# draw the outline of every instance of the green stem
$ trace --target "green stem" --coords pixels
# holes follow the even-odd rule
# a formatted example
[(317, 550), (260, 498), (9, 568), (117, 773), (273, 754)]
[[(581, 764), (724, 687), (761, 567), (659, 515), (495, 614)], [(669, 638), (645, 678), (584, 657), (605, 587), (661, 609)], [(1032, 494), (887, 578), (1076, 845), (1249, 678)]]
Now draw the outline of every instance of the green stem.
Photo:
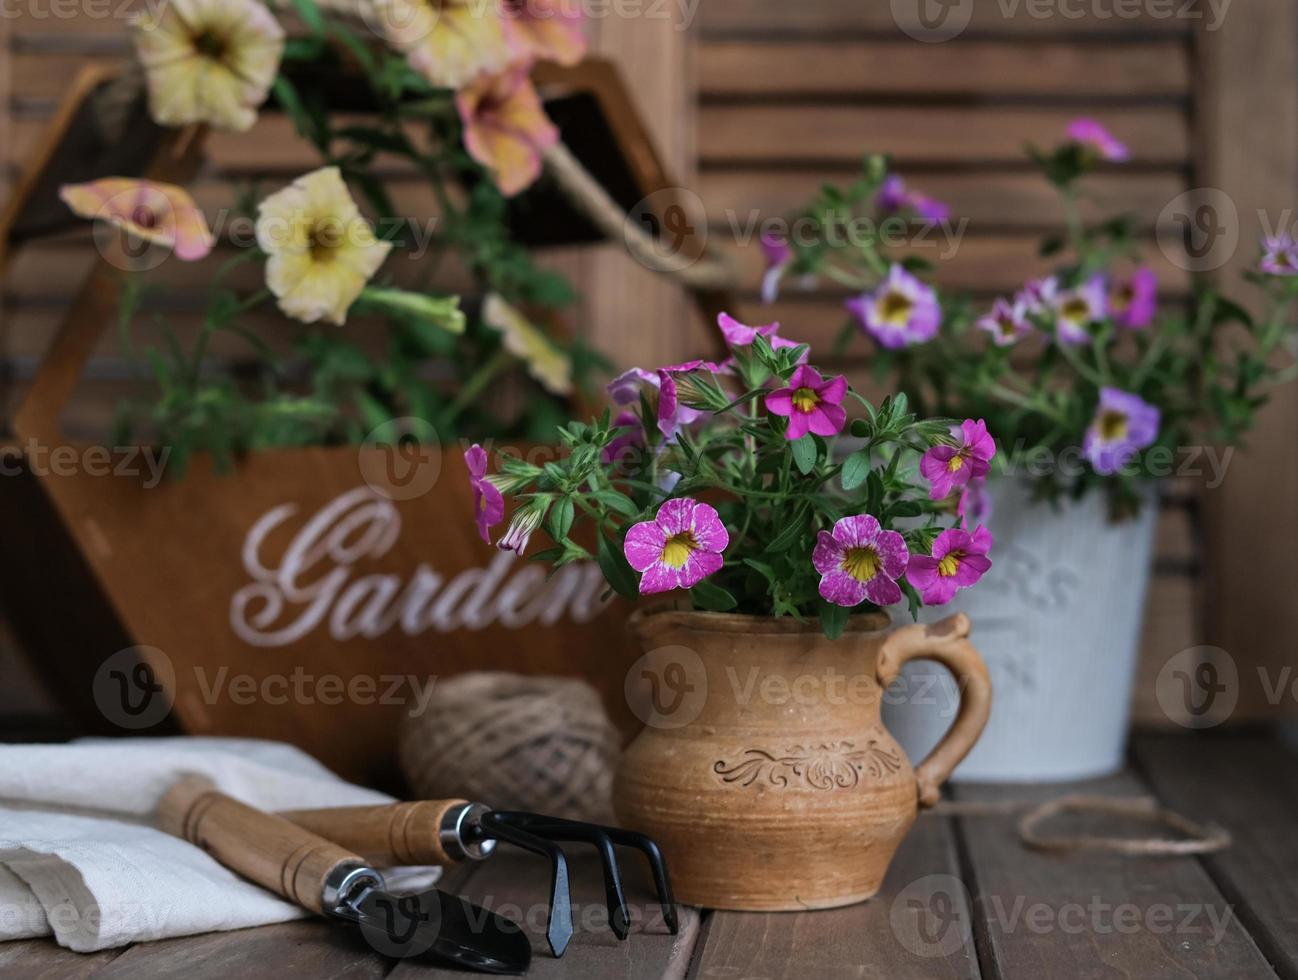
[(502, 348), (496, 352), (462, 387), (454, 400), (450, 404), (444, 417), (446, 423), (453, 422), (470, 403), (476, 398), (499, 373), (513, 361), (513, 357)]
[(220, 317), (210, 316), (206, 318), (196, 343), (190, 370), (191, 383), (197, 386), (200, 376), (202, 363), (205, 358), (211, 337), (226, 324), (266, 301), (272, 295), (269, 289), (263, 288), (237, 305), (232, 309), (223, 313)]

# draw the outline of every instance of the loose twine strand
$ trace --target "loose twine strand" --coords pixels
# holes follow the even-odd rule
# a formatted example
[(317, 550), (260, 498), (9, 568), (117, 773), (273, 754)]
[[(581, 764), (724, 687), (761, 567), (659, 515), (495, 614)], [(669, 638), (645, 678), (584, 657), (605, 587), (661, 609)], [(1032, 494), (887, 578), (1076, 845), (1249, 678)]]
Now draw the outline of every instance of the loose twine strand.
[[(970, 817), (1008, 816), (1023, 814), (1017, 825), (1019, 836), (1026, 847), (1045, 852), (1099, 851), (1134, 856), (1186, 856), (1218, 853), (1232, 845), (1231, 833), (1216, 825), (1199, 823), (1161, 805), (1152, 796), (1122, 798), (1077, 794), (1071, 794), (1043, 803), (1025, 800), (993, 802), (942, 802), (928, 812), (943, 816)], [(1039, 830), (1041, 824), (1064, 813), (1125, 817), (1163, 825), (1181, 834), (1182, 838), (1159, 837), (1131, 838), (1082, 834), (1070, 836), (1045, 834)]]

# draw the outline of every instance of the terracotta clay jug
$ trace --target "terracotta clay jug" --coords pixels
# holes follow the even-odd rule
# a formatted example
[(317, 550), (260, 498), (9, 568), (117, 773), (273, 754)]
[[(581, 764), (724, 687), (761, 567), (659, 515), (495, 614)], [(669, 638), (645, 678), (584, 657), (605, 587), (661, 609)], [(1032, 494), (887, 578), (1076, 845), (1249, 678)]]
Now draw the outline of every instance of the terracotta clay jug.
[[(839, 640), (826, 640), (817, 623), (683, 610), (633, 614), (630, 624), (645, 652), (628, 679), (628, 695), (638, 686), (649, 694), (634, 706), (647, 725), (625, 753), (615, 779), (614, 802), (620, 824), (653, 836), (664, 852), (679, 901), (714, 909), (772, 911), (830, 908), (866, 900), (877, 892), (894, 853), (922, 808), (938, 802), (941, 785), (976, 742), (990, 713), (991, 691), (986, 666), (969, 640), (970, 620), (959, 614), (934, 625), (893, 628), (884, 613), (852, 618)], [(905, 662), (917, 659), (935, 659), (954, 674), (963, 698), (949, 731), (934, 751), (914, 768), (881, 722), (880, 699)]]

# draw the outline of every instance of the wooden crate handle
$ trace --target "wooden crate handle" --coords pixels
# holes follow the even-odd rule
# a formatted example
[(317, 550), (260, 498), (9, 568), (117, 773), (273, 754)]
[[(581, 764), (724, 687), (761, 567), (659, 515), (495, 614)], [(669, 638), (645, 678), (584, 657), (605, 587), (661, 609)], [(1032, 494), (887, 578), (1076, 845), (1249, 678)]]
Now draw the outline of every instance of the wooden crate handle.
[(455, 863), (467, 857), (454, 844), (443, 839), (442, 829), (448, 814), (467, 807), (467, 800), (442, 800), (394, 803), (387, 805), (334, 808), (283, 812), (280, 816), (313, 833), (331, 840), (371, 861), (407, 866), (442, 865)]
[(217, 791), (209, 780), (192, 775), (179, 781), (165, 794), (158, 807), (159, 828), (202, 848), (225, 866), (290, 901), (322, 915), (326, 911), (325, 888), (349, 868), (365, 868), (366, 864), (358, 855), (279, 816), (257, 810)]

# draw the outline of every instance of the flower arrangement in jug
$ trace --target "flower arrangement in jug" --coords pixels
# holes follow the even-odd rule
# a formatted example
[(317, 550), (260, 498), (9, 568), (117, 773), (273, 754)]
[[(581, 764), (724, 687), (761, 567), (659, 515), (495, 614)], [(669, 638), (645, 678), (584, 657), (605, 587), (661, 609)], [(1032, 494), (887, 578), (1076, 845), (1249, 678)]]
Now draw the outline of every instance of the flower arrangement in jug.
[[(1131, 157), (1127, 147), (1097, 121), (1080, 118), (1069, 127), (1065, 140), (1051, 152), (1030, 149), (1031, 157), (1060, 195), (1066, 230), (1043, 241), (1041, 254), (1060, 263), (1055, 271), (986, 306), (966, 296), (940, 290), (929, 280), (935, 267), (914, 255), (894, 255), (890, 223), (945, 222), (949, 208), (911, 189), (882, 157), (867, 157), (861, 177), (848, 187), (826, 187), (798, 218), (818, 231), (792, 242), (768, 233), (761, 243), (768, 262), (763, 295), (771, 302), (790, 278), (806, 289), (826, 279), (852, 290), (839, 348), (864, 340), (874, 348), (872, 358), (881, 377), (891, 377), (921, 411), (985, 418), (1000, 443), (997, 471), (1027, 474), (1044, 498), (1103, 489), (1116, 517), (1133, 511), (1140, 504), (1142, 483), (1173, 471), (1179, 447), (1236, 441), (1246, 432), (1269, 387), (1292, 379), (1294, 370), (1275, 363), (1293, 335), (1293, 308), (1298, 295), (1298, 246), (1290, 235), (1268, 237), (1261, 260), (1246, 277), (1263, 295), (1258, 318), (1211, 287), (1200, 286), (1189, 305), (1161, 303), (1158, 276), (1142, 255), (1136, 219), (1125, 215), (1089, 227), (1081, 217), (1087, 177), (1101, 165), (1120, 165)], [(966, 505), (985, 512), (980, 480), (967, 488)], [(853, 234), (830, 234), (850, 223)]]
[[(249, 186), (233, 209), (255, 231), (240, 250), (219, 242), (195, 200), (180, 186), (114, 177), (63, 188), (63, 199), (77, 214), (116, 227), (130, 242), (157, 245), (182, 262), (215, 262), (197, 339), (188, 345), (168, 326), (166, 343), (146, 348), (139, 370), (158, 386), (157, 397), (122, 411), (122, 429), (147, 429), (172, 446), (178, 463), (195, 450), (209, 450), (226, 463), (234, 453), (273, 446), (360, 442), (370, 430), (397, 417), (423, 420), (441, 439), (477, 432), (551, 440), (571, 395), (599, 359), (579, 342), (557, 339), (546, 329), (573, 296), (564, 278), (537, 267), (509, 231), (507, 202), (541, 177), (544, 153), (559, 140), (528, 75), (540, 58), (572, 65), (584, 55), (582, 23), (572, 7), (542, 2), (433, 3), (428, 0), (294, 0), (290, 8), (301, 28), (289, 37), (274, 6), (254, 0), (165, 0), (138, 17), (132, 26), (141, 87), (155, 123), (248, 131), (269, 99), (290, 118), (298, 135), (318, 152), (321, 166), (269, 190)], [(406, 218), (380, 175), (396, 161), (432, 191), (436, 218)], [(159, 288), (149, 272), (126, 271), (118, 324), (134, 361), (134, 331)], [(217, 337), (246, 345), (256, 367), (253, 378), (235, 378), (209, 355)], [(430, 283), (446, 263), (462, 267), (481, 301), (463, 310), (458, 296), (432, 291)], [(349, 101), (369, 107), (364, 124), (332, 112), (321, 90), (329, 79), (346, 82)], [(285, 351), (266, 336), (268, 319), (293, 330)], [(482, 398), (509, 389), (517, 397)]]
[[(961, 493), (986, 472), (997, 450), (982, 420), (918, 419), (901, 394), (876, 407), (851, 388), (845, 376), (828, 376), (808, 362), (809, 349), (780, 335), (778, 323), (751, 328), (724, 314), (719, 321), (730, 354), (722, 364), (696, 360), (651, 370), (634, 369), (614, 380), (609, 391), (618, 408), (589, 423), (574, 422), (561, 430), (564, 453), (542, 467), (503, 453), (494, 474), (480, 445), (465, 454), (474, 490), (476, 522), (483, 539), (523, 555), (535, 533), (544, 532), (551, 544), (529, 557), (556, 566), (594, 558), (612, 590), (630, 598), (681, 593), (703, 610), (819, 620), (826, 635), (837, 638), (851, 613), (907, 603), (911, 609), (948, 602), (958, 590), (973, 586), (991, 566), (989, 531), (964, 521), (956, 511)], [(500, 532), (510, 500), (515, 504), (512, 517)]]

